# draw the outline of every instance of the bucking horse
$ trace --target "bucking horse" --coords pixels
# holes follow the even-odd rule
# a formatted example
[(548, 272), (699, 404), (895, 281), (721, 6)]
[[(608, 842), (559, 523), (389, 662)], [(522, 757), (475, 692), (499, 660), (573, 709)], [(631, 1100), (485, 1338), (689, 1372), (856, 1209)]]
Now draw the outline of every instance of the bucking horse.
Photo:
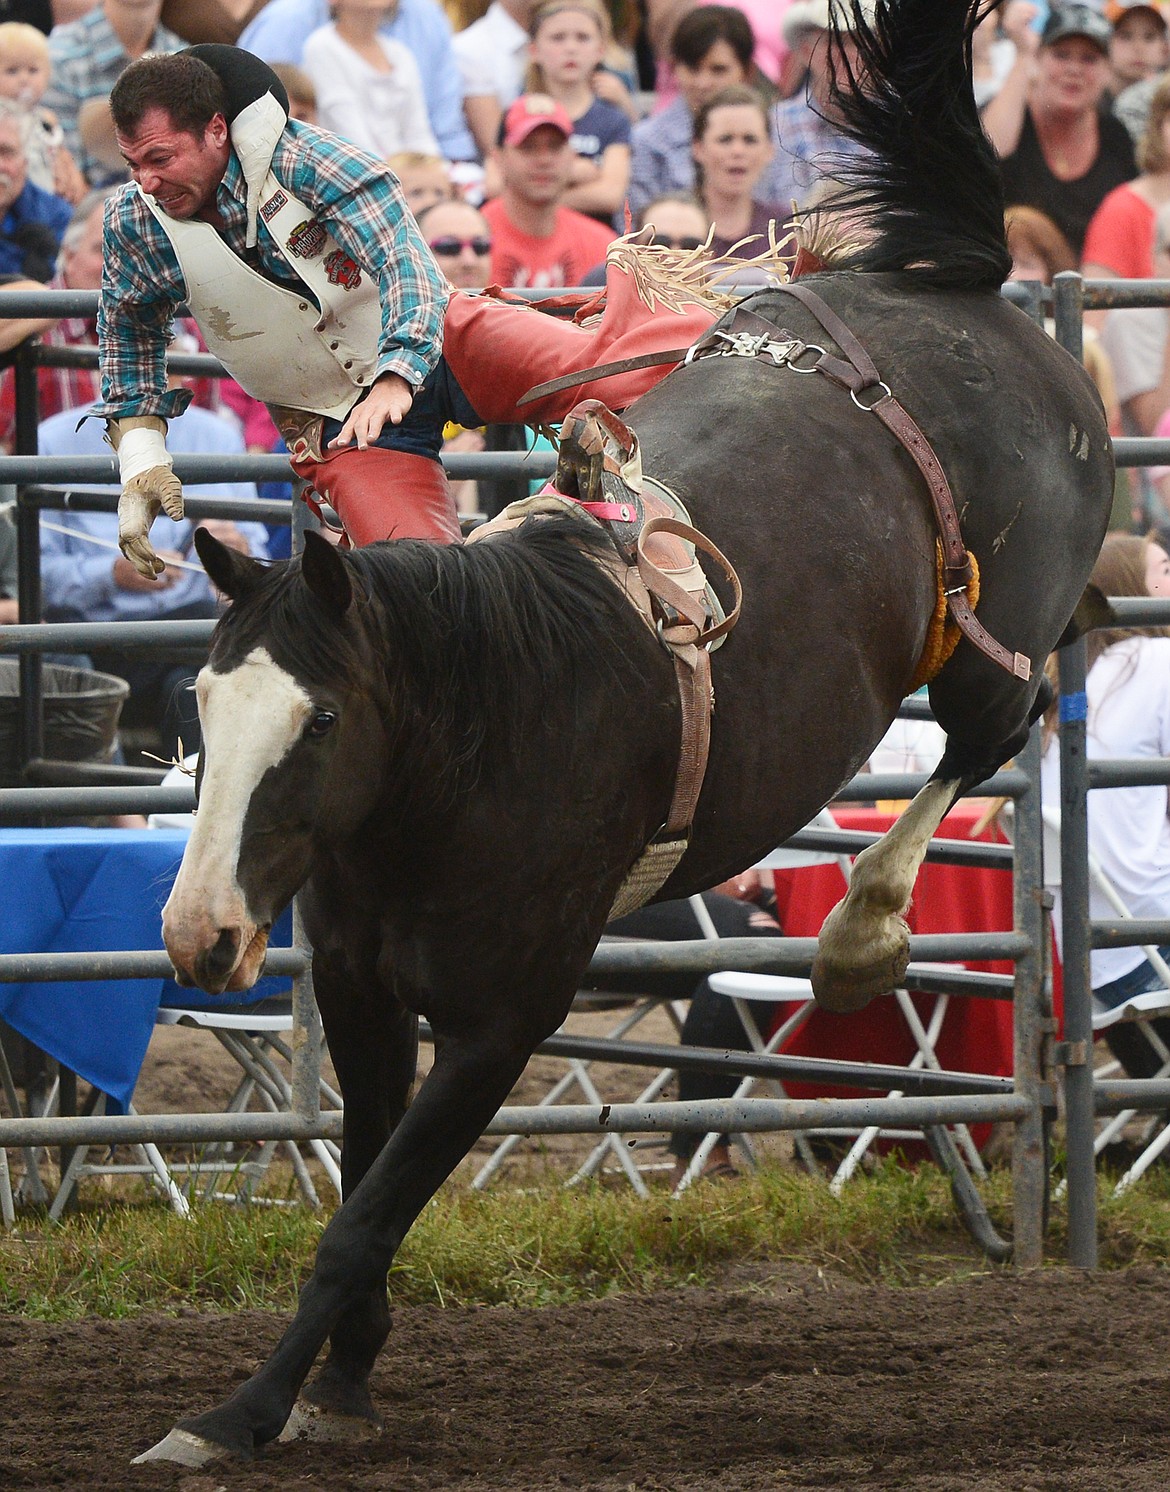
[[(255, 982), (273, 921), (300, 890), (317, 1000), (344, 1097), (344, 1203), (324, 1231), (294, 1318), (268, 1361), (220, 1405), (183, 1422), (147, 1455), (191, 1464), (254, 1452), (291, 1426), (337, 1435), (378, 1422), (367, 1379), (391, 1326), (386, 1276), (407, 1229), (504, 1101), (535, 1047), (561, 1025), (612, 910), (631, 898), (689, 896), (745, 868), (811, 819), (869, 756), (926, 661), (931, 706), (948, 739), (935, 774), (885, 839), (860, 855), (848, 894), (826, 925), (813, 978), (820, 1001), (845, 1011), (894, 986), (906, 961), (905, 909), (928, 839), (952, 803), (1013, 756), (1048, 698), (1042, 664), (1072, 618), (1105, 530), (1112, 492), (1112, 451), (1100, 400), (1080, 366), (998, 292), (1009, 268), (997, 167), (971, 98), (970, 39), (982, 4), (964, 0), (880, 0), (868, 25), (857, 11), (858, 74), (840, 87), (848, 129), (865, 147), (846, 192), (850, 243), (825, 270), (741, 301), (682, 365), (624, 413), (646, 476), (683, 500), (691, 523), (741, 577), (742, 610), (730, 631), (671, 590), (654, 626), (631, 601), (628, 576), (645, 573), (604, 526), (572, 513), (536, 512), (475, 544), (382, 543), (345, 554), (311, 534), (299, 559), (265, 566), (197, 532), (199, 556), (229, 605), (196, 686), (203, 733), (196, 824), (164, 916), (164, 939), (180, 980), (216, 992)], [(420, 1016), (434, 1031), (434, 1064), (412, 1100)], [(721, 565), (705, 564), (723, 613), (736, 607)], [(693, 799), (679, 823), (680, 755)]]

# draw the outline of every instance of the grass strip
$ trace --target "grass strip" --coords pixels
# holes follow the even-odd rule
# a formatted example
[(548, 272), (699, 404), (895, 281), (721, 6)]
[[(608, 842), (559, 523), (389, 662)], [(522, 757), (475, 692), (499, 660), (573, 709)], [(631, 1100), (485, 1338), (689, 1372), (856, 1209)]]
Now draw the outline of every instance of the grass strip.
[[(946, 1179), (928, 1164), (912, 1169), (889, 1161), (850, 1182), (838, 1200), (822, 1181), (777, 1166), (737, 1180), (702, 1183), (676, 1199), (662, 1191), (643, 1202), (626, 1187), (563, 1187), (553, 1179), (526, 1190), (500, 1188), (482, 1195), (449, 1185), (425, 1208), (399, 1253), (390, 1277), (391, 1298), (398, 1304), (545, 1306), (610, 1295), (725, 1282), (750, 1283), (751, 1270), (797, 1263), (893, 1284), (935, 1282), (989, 1268), (959, 1226)], [(204, 1203), (185, 1221), (154, 1201), (105, 1201), (58, 1225), (23, 1217), (17, 1230), (0, 1236), (0, 1310), (42, 1320), (127, 1317), (143, 1311), (291, 1309), (328, 1216), (305, 1209)], [(1103, 1266), (1170, 1262), (1170, 1175), (1156, 1170), (1122, 1198), (1109, 1198), (1110, 1179), (1101, 1182), (1101, 1250)], [(1010, 1230), (1011, 1175), (997, 1170), (983, 1189), (996, 1226)], [(1064, 1254), (1064, 1207), (1053, 1206), (1048, 1255), (1057, 1264)]]

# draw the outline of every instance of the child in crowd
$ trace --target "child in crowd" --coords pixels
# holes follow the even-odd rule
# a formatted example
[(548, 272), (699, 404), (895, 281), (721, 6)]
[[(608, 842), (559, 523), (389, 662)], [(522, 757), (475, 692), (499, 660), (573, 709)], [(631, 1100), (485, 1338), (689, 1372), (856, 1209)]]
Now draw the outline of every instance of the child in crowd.
[(279, 62), (271, 64), (273, 71), (284, 85), (289, 99), (289, 118), (313, 125), (318, 125), (316, 90), (310, 78), (303, 68), (295, 64)]
[(336, 0), (332, 7), (333, 20), (310, 34), (305, 43), (302, 64), (316, 91), (318, 124), (381, 159), (400, 151), (419, 151), (436, 155), (441, 154), (428, 118), (419, 68), (407, 46), (378, 30), (395, 8), (385, 0)]
[(72, 155), (64, 143), (63, 132), (55, 114), (40, 104), (50, 79), (50, 59), (46, 36), (34, 26), (21, 21), (0, 22), (0, 95), (11, 100), (28, 113), (30, 121), (26, 149), (28, 179), (43, 190), (53, 192), (72, 203), (79, 202), (88, 187)]
[(446, 162), (439, 155), (414, 151), (404, 151), (392, 154), (386, 158), (386, 164), (397, 177), (407, 204), (417, 221), (428, 208), (439, 203), (455, 199), (458, 195)]
[(593, 81), (613, 41), (609, 12), (601, 0), (545, 0), (534, 9), (530, 25), (530, 61), (524, 92), (548, 94), (564, 106), (575, 128), (570, 142), (578, 160), (562, 203), (567, 206), (610, 223), (623, 210), (629, 181), (631, 124), (622, 108), (597, 96)]

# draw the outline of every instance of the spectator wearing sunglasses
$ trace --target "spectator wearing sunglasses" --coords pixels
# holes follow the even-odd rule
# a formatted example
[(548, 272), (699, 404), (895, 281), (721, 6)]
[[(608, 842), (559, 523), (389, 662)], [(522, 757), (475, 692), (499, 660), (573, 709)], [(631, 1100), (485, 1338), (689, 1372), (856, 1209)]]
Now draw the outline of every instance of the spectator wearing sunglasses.
[(706, 210), (698, 199), (687, 193), (667, 193), (648, 203), (636, 217), (637, 228), (653, 227), (655, 244), (677, 250), (688, 251), (699, 248), (707, 239), (710, 223)]
[(419, 226), (440, 268), (452, 285), (463, 290), (483, 290), (490, 281), (492, 234), (488, 222), (478, 210), (466, 202), (452, 200), (436, 203), (418, 214)]
[[(452, 285), (463, 291), (482, 291), (490, 282), (492, 237), (488, 222), (475, 207), (464, 201), (446, 200), (435, 203), (416, 213), (419, 227), (441, 271)], [(443, 453), (479, 453), (487, 447), (487, 433), (483, 427), (466, 427), (450, 424), (444, 428)], [(479, 483), (474, 479), (448, 480), (458, 513), (463, 516), (479, 513), (483, 500)]]

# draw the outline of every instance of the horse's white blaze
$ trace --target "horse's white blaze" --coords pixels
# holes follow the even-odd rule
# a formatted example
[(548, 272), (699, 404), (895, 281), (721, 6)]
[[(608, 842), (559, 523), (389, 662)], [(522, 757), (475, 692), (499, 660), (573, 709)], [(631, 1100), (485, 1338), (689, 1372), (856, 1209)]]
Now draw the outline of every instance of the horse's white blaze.
[(200, 808), (174, 887), (163, 911), (164, 941), (176, 967), (190, 975), (196, 958), (216, 944), (223, 929), (239, 930), (242, 958), (258, 932), (256, 919), (240, 886), (237, 873), (244, 821), (251, 798), (263, 775), (283, 759), (300, 736), (313, 704), (299, 682), (276, 664), (266, 650), (257, 648), (235, 669), (225, 674), (202, 668), (196, 684), (204, 742), (205, 768), (200, 787)]

